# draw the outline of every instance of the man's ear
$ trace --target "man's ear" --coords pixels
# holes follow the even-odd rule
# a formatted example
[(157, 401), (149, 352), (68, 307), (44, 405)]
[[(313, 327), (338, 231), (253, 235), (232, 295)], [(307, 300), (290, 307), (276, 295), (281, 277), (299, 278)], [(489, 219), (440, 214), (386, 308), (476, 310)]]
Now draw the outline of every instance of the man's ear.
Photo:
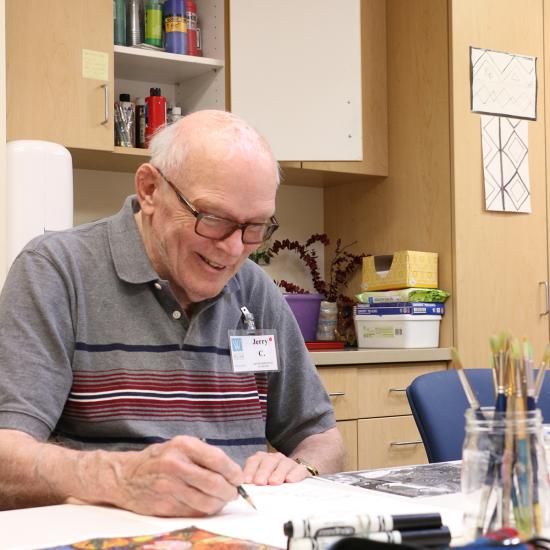
[(158, 201), (158, 193), (160, 180), (160, 176), (157, 170), (149, 163), (145, 163), (140, 166), (136, 172), (135, 177), (135, 188), (138, 200), (140, 204), (141, 210), (145, 215), (151, 215), (154, 209), (156, 201)]

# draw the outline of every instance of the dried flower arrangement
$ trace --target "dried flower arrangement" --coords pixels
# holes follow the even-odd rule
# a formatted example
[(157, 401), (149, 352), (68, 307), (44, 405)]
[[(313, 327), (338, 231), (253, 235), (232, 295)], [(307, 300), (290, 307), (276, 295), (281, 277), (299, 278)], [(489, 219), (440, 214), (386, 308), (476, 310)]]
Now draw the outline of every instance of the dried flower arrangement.
[[(342, 303), (349, 303), (353, 301), (343, 294), (343, 290), (347, 285), (351, 277), (362, 264), (362, 259), (366, 254), (354, 254), (347, 250), (357, 242), (342, 246), (341, 238), (337, 240), (333, 258), (330, 264), (328, 281), (323, 280), (320, 273), (317, 254), (312, 246), (316, 243), (322, 243), (325, 247), (331, 243), (328, 236), (324, 234), (314, 234), (303, 243), (287, 239), (274, 241), (268, 249), (256, 252), (251, 258), (258, 263), (269, 264), (271, 259), (283, 250), (295, 251), (309, 269), (315, 291), (325, 296), (325, 300)], [(287, 292), (304, 294), (310, 292), (295, 284), (284, 280), (274, 281)]]

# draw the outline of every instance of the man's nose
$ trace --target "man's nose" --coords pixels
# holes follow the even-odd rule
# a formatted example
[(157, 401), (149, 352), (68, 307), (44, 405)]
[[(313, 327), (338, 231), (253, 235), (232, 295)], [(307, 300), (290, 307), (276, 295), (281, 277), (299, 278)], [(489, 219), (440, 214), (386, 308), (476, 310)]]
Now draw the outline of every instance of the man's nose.
[(242, 234), (243, 230), (237, 227), (234, 232), (224, 240), (219, 242), (224, 248), (231, 256), (237, 257), (241, 255), (245, 246), (242, 240)]

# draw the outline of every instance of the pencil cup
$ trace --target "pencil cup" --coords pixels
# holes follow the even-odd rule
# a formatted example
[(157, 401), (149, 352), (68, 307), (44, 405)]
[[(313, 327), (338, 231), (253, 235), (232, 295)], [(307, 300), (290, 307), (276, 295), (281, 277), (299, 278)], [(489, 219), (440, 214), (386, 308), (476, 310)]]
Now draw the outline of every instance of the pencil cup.
[(550, 526), (550, 491), (540, 410), (496, 412), (491, 408), (479, 410), (467, 409), (466, 415), (465, 438), (463, 448), (461, 479), (462, 491), (465, 502), (465, 526), (468, 539), (473, 540), (486, 533), (492, 532), (502, 527), (513, 527), (523, 536), (530, 537), (540, 533)]

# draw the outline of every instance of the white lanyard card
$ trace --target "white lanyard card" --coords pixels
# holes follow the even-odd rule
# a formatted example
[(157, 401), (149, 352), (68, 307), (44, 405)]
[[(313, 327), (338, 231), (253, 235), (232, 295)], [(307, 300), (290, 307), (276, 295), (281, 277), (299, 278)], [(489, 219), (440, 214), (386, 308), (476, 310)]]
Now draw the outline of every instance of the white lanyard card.
[(228, 330), (230, 347), (229, 345), (233, 372), (237, 373), (278, 371), (276, 335), (276, 330), (258, 329), (254, 330)]

